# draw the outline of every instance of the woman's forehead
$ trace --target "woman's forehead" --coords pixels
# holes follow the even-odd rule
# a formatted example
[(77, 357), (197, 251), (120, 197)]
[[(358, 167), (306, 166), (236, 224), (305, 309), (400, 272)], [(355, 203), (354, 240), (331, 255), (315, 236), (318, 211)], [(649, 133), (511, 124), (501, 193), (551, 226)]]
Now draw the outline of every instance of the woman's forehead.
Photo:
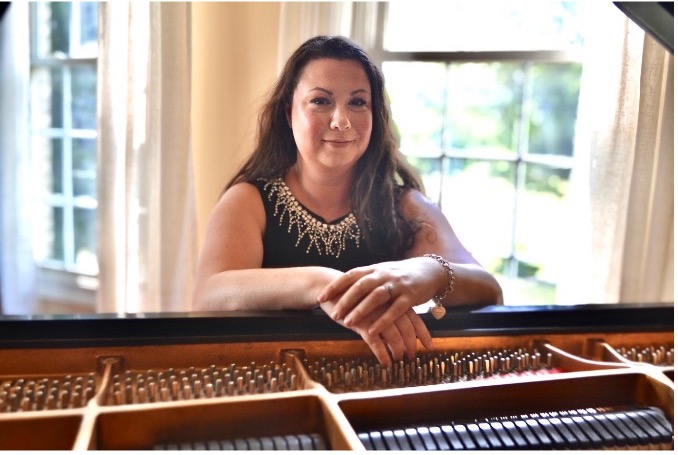
[(297, 87), (302, 86), (307, 89), (311, 89), (316, 86), (323, 88), (333, 87), (347, 89), (351, 91), (360, 90), (371, 92), (370, 81), (361, 63), (355, 60), (323, 58), (324, 59), (315, 59), (308, 62), (301, 71), (299, 79), (297, 83)]

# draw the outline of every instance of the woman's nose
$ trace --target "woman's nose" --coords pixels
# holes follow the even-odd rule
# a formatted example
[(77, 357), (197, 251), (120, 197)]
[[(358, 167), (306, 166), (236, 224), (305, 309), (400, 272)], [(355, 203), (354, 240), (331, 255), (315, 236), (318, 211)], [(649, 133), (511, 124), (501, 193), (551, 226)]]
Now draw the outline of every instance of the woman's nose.
[(351, 123), (349, 118), (345, 109), (341, 107), (337, 107), (334, 111), (331, 121), (330, 128), (335, 129), (342, 131), (349, 129), (351, 127)]

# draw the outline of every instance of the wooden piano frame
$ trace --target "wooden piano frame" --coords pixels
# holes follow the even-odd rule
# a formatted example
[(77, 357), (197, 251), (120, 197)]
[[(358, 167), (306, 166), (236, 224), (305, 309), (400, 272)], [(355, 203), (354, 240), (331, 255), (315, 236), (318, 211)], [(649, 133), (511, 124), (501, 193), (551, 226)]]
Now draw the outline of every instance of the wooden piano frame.
[[(300, 359), (371, 357), (366, 345), (353, 333), (341, 327), (319, 312), (211, 313), (140, 314), (121, 317), (114, 315), (90, 315), (78, 317), (7, 317), (0, 319), (0, 384), (5, 380), (96, 373), (96, 394), (84, 407), (34, 411), (0, 412), (0, 449), (67, 450), (150, 449), (159, 444), (294, 434), (320, 433), (330, 449), (365, 450), (357, 432), (383, 427), (477, 417), (597, 407), (635, 405), (660, 407), (670, 422), (674, 421), (673, 367), (626, 361), (614, 351), (617, 346), (673, 345), (674, 307), (618, 305), (584, 305), (567, 307), (493, 307), (451, 310), (440, 322), (423, 315), (434, 338), (434, 351), (454, 351), (538, 345), (552, 353), (553, 363), (565, 372), (539, 376), (507, 377), (380, 390), (333, 393), (310, 378)], [(111, 405), (109, 382), (113, 373), (232, 364), (268, 363), (273, 361), (291, 364), (300, 378), (297, 390), (240, 396), (225, 396), (154, 403)]]

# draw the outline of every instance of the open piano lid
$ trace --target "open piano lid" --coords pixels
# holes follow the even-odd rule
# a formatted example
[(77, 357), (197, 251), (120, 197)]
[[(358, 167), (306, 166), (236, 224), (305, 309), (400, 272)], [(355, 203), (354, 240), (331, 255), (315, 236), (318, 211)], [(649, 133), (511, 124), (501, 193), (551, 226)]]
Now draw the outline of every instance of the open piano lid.
[(652, 36), (673, 55), (674, 51), (674, 7), (673, 2), (644, 2), (613, 2), (622, 12), (644, 30)]

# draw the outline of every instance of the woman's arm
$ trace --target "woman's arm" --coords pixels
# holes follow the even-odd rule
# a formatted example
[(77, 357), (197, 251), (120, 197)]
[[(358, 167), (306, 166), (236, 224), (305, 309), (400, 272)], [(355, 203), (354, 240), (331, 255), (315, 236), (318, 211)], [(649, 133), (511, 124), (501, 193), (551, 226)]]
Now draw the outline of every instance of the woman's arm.
[(316, 297), (320, 290), (333, 279), (341, 275), (339, 271), (322, 267), (306, 267), (271, 269), (261, 269), (263, 258), (263, 236), (266, 219), (263, 203), (256, 187), (247, 183), (240, 183), (228, 189), (215, 207), (208, 222), (205, 239), (196, 270), (193, 309), (211, 311), (219, 310), (309, 309), (317, 305)]
[(434, 259), (422, 256), (426, 254), (437, 254), (449, 261), (454, 272), (454, 291), (447, 296), (442, 303), (446, 306), (472, 304), (503, 304), (501, 288), (495, 278), (481, 267), (460, 241), (442, 212), (418, 191), (410, 190), (403, 197), (401, 208), (403, 215), (408, 219), (418, 219), (423, 225), (416, 235), (414, 243), (404, 260), (388, 262), (353, 269), (330, 283), (320, 294), (319, 301), (341, 295), (331, 316), (337, 320), (342, 320), (349, 327), (359, 322), (377, 308), (385, 305), (389, 308), (370, 326), (369, 333), (378, 333), (395, 319), (413, 307), (427, 302), (447, 289), (449, 280), (447, 271)]
[[(419, 258), (426, 254), (437, 254), (450, 262), (453, 268), (455, 279), (454, 290), (443, 302), (444, 306), (466, 304), (503, 304), (503, 297), (502, 290), (496, 279), (484, 269), (464, 246), (454, 231), (447, 218), (435, 204), (418, 191), (410, 190), (403, 199), (403, 212), (408, 219), (418, 218), (424, 220), (421, 230), (417, 233), (413, 247), (407, 253), (407, 258)], [(441, 273), (440, 285), (434, 295), (439, 295), (447, 288), (448, 282), (447, 272), (438, 263), (438, 268)], [(429, 258), (425, 258), (430, 263), (435, 265), (435, 261)]]
[[(209, 219), (204, 246), (196, 270), (193, 309), (206, 311), (251, 310), (310, 309), (318, 305), (317, 296), (326, 285), (344, 274), (339, 271), (328, 268), (311, 266), (305, 267), (262, 269), (263, 253), (262, 239), (265, 228), (265, 211), (258, 190), (250, 184), (242, 183), (232, 187), (223, 195)], [(418, 316), (412, 312), (399, 315), (378, 334), (368, 334), (369, 325), (381, 314), (376, 311), (361, 324), (355, 324), (350, 328), (362, 337), (382, 364), (389, 365), (392, 358), (399, 360), (405, 355), (415, 356), (417, 338), (427, 347), (431, 344), (430, 334)], [(336, 300), (328, 299), (320, 306), (328, 314), (333, 311)]]

